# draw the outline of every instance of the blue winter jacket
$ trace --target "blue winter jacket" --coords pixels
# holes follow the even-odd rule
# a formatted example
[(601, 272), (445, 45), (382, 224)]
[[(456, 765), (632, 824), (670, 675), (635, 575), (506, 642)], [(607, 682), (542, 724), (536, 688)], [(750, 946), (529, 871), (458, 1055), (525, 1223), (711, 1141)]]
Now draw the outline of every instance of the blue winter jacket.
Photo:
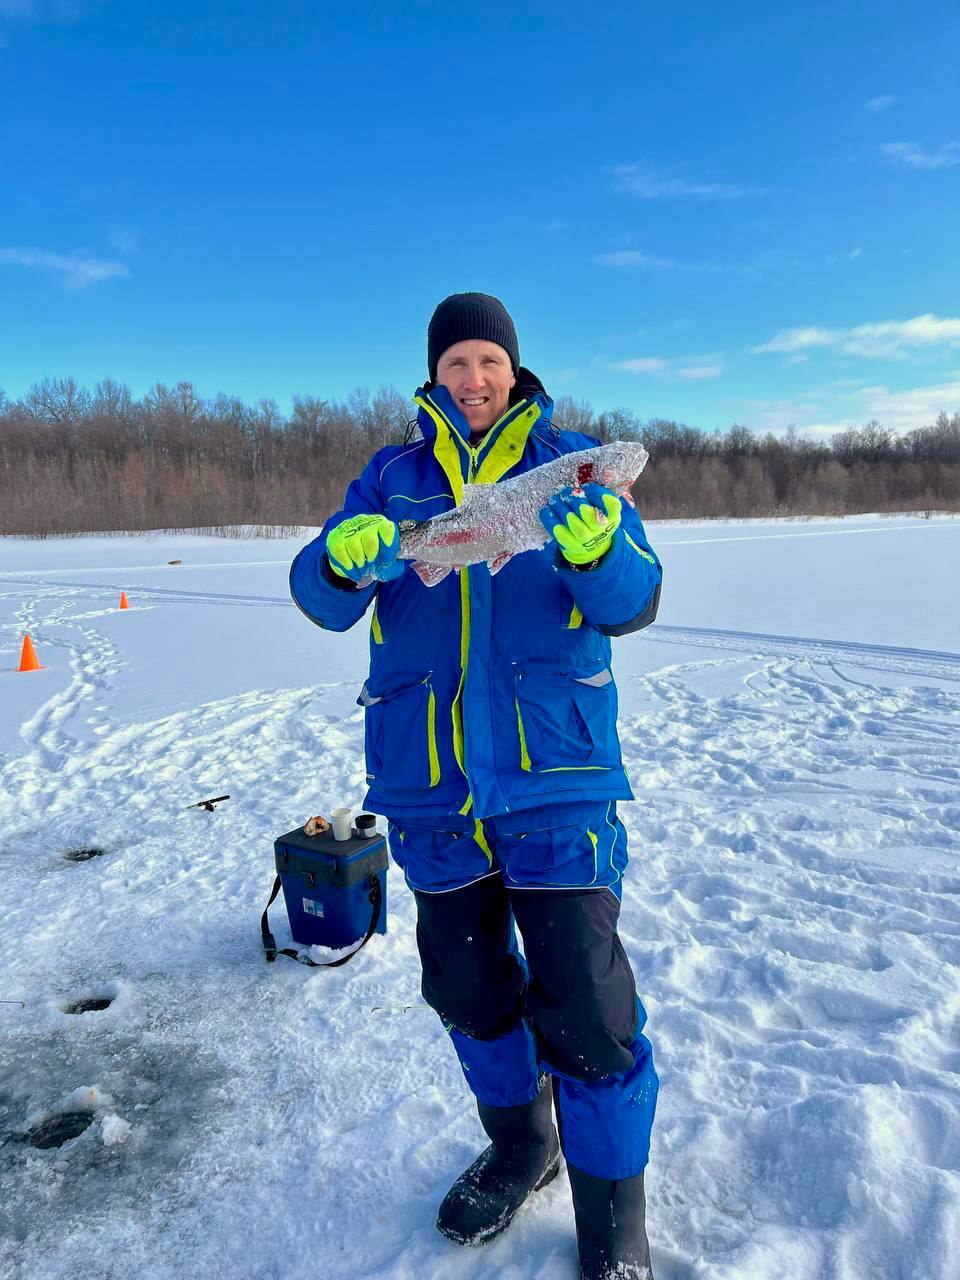
[(344, 519), (362, 512), (382, 513), (394, 521), (423, 520), (458, 505), (465, 485), (516, 476), (560, 455), (599, 445), (595, 438), (551, 426), (552, 402), (535, 376), (521, 368), (518, 399), (473, 449), (468, 425), (446, 388), (427, 385), (416, 393), (421, 440), (380, 449), (348, 489), (343, 506), (294, 560), (289, 580), (294, 601), (314, 623), (329, 630), (346, 631), (371, 607), (369, 675), (357, 701), (365, 707), (366, 809), (408, 820), (454, 818), (459, 823), (559, 802), (632, 799), (617, 736), (617, 693), (611, 670), (611, 637), (637, 630), (655, 619), (662, 569), (647, 542), (639, 515), (627, 502), (612, 547), (593, 571), (571, 570), (554, 544), (515, 556), (492, 578), (486, 564), (473, 565), (428, 589), (409, 565), (398, 579), (358, 588), (332, 573), (325, 552), (327, 534)]

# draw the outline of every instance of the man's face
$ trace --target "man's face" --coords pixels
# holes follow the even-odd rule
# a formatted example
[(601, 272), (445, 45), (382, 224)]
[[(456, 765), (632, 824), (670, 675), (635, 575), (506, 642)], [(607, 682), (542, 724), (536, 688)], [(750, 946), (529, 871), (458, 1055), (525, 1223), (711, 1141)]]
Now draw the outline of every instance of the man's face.
[(446, 349), (440, 357), (437, 370), (437, 383), (446, 387), (466, 419), (472, 432), (485, 432), (501, 417), (508, 407), (509, 394), (516, 382), (509, 357), (505, 349), (490, 341), (477, 339), (461, 341)]

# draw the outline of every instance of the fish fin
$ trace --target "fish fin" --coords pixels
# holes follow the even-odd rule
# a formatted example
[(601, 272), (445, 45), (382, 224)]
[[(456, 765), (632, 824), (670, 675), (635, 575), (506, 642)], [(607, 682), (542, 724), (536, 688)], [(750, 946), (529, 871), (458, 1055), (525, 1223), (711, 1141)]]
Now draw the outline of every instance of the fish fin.
[(435, 564), (419, 561), (414, 561), (412, 567), (426, 587), (431, 587), (437, 585), (451, 572), (451, 566)]
[(630, 482), (622, 486), (618, 485), (616, 469), (604, 467), (601, 473), (600, 483), (616, 492), (620, 498), (630, 506), (635, 508), (635, 502), (632, 495)]
[(618, 488), (617, 469), (611, 466), (603, 466), (600, 470), (599, 476), (594, 482), (612, 490), (632, 507), (636, 505), (631, 493), (629, 484), (622, 488)]
[(498, 573), (513, 556), (513, 552), (507, 551), (501, 553), (487, 563), (491, 577)]

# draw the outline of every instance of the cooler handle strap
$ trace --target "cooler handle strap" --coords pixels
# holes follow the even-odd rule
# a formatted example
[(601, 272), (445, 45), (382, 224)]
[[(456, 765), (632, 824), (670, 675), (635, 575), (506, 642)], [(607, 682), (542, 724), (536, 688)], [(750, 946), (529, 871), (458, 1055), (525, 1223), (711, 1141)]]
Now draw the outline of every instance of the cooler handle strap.
[(269, 930), (268, 911), (278, 895), (281, 885), (281, 876), (277, 874), (271, 894), (261, 918), (261, 937), (267, 962), (273, 962), (279, 956), (286, 956), (308, 967), (338, 967), (348, 962), (367, 944), (378, 927), (382, 911), (382, 890), (379, 876), (375, 874), (368, 878), (369, 892), (368, 896), (371, 903), (371, 919), (365, 935), (356, 948), (351, 952), (333, 961), (319, 962), (312, 959), (303, 952), (299, 952), (291, 948), (278, 948), (274, 936)]

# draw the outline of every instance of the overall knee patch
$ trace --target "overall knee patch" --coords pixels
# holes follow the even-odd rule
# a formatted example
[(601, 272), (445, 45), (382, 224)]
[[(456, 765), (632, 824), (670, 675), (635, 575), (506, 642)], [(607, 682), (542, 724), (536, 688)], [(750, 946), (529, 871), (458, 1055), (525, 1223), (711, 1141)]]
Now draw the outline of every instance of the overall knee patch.
[(523, 939), (530, 975), (525, 1008), (533, 1024), (543, 1066), (587, 1083), (630, 1070), (635, 1060), (631, 1048), (638, 1029), (637, 996), (633, 974), (615, 929), (620, 905), (609, 891), (517, 890), (509, 896)]
[(452, 1027), (475, 1039), (492, 1040), (515, 1028), (522, 1015), (527, 974), (518, 954), (509, 904), (500, 876), (492, 876), (453, 892), (441, 894), (415, 893), (418, 914), (417, 939), (422, 965), (422, 996), (448, 1027)]

